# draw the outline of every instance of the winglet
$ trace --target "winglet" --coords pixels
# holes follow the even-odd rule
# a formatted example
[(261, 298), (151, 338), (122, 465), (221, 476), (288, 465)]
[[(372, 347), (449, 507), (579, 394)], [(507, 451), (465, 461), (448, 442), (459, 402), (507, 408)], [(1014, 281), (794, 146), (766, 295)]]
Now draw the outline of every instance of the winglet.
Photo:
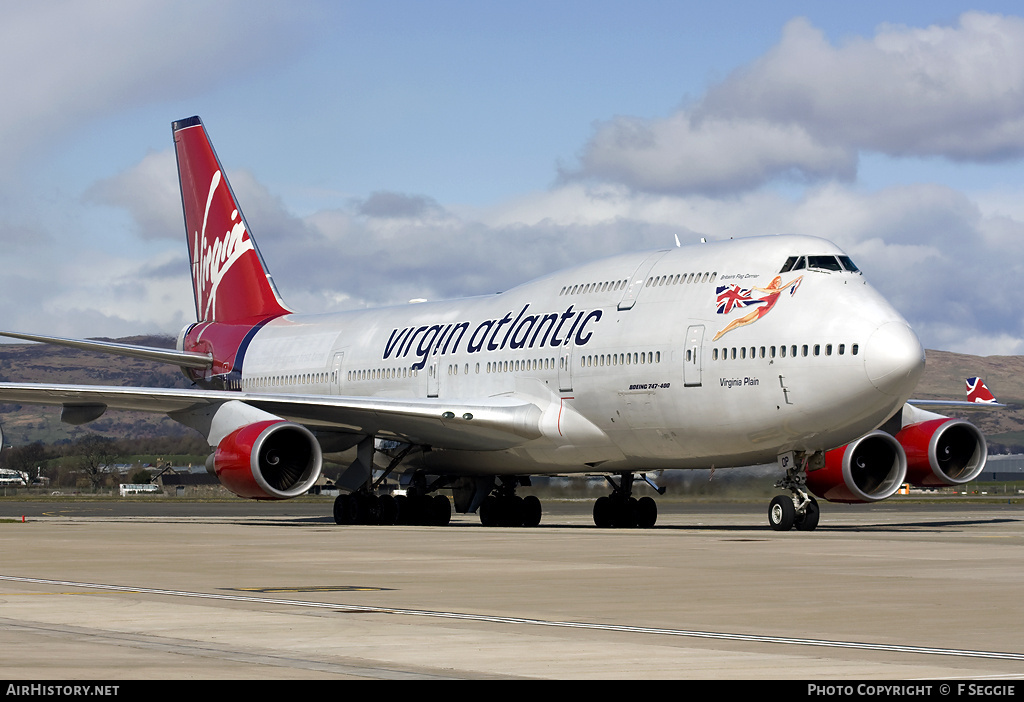
[(968, 401), (973, 403), (990, 404), (998, 404), (998, 402), (980, 377), (971, 377), (966, 380), (966, 388)]

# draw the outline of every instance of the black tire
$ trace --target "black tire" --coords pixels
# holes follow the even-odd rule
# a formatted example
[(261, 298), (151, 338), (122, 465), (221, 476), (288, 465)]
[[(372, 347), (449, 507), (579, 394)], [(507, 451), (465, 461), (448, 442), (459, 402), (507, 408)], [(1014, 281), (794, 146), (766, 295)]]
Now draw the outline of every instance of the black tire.
[(611, 498), (607, 496), (602, 496), (596, 500), (593, 511), (593, 516), (596, 527), (607, 528), (612, 526), (614, 511)]
[(540, 500), (535, 495), (529, 495), (523, 498), (523, 527), (535, 527), (539, 525), (542, 515), (542, 508)]
[(430, 508), (431, 524), (437, 526), (447, 526), (451, 520), (451, 506), (447, 497), (439, 494), (432, 497), (430, 504)]
[(638, 523), (637, 517), (638, 507), (638, 500), (632, 496), (627, 499), (619, 501), (618, 507), (620, 511), (618, 517), (616, 526), (623, 528), (636, 528)]
[(379, 523), (383, 525), (393, 525), (397, 523), (398, 517), (398, 504), (395, 497), (389, 494), (386, 494), (379, 497)]
[(348, 516), (347, 501), (349, 496), (345, 494), (341, 494), (336, 497), (333, 507), (333, 514), (336, 525), (343, 525), (348, 524)]
[(488, 495), (483, 501), (479, 509), (480, 520), (482, 525), (489, 527), (497, 525), (497, 499), (492, 495)]
[(796, 511), (791, 497), (787, 495), (779, 495), (772, 499), (768, 512), (768, 516), (769, 524), (773, 530), (780, 531), (788, 531), (792, 529), (794, 525), (796, 516)]
[(810, 502), (807, 506), (804, 515), (797, 515), (795, 522), (795, 529), (802, 531), (813, 531), (817, 527), (820, 516), (820, 508), (815, 500), (811, 498)]
[(396, 512), (395, 524), (407, 525), (411, 523), (411, 509), (408, 496), (406, 495), (399, 495), (394, 497)]
[(646, 496), (638, 501), (636, 510), (637, 526), (641, 528), (652, 528), (655, 524), (657, 520), (657, 504), (653, 498)]
[(514, 495), (502, 499), (503, 511), (503, 515), (502, 526), (517, 527), (521, 527), (523, 524), (524, 509), (522, 496)]
[(375, 525), (380, 524), (380, 506), (379, 497), (374, 494), (360, 494), (359, 499), (362, 506), (362, 524)]

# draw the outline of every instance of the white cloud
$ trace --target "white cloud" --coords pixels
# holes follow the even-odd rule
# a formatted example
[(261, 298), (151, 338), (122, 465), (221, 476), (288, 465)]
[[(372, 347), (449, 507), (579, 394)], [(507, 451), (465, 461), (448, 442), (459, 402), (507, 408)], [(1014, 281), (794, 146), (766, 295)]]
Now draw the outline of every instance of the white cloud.
[(849, 148), (816, 140), (799, 124), (775, 122), (754, 118), (724, 118), (713, 116), (698, 119), (689, 111), (682, 111), (665, 120), (649, 121), (621, 118), (602, 125), (582, 153), (579, 172), (566, 171), (563, 176), (569, 179), (580, 176), (626, 183), (636, 189), (649, 191), (723, 193), (755, 187), (779, 175), (803, 181), (824, 178), (852, 179), (856, 171), (856, 153)]
[(130, 213), (136, 225), (137, 236), (144, 239), (179, 238), (184, 235), (182, 208), (174, 152), (170, 149), (148, 154), (134, 167), (115, 176), (97, 182), (85, 192), (86, 200), (126, 210)]
[(42, 0), (29, 3), (5, 3), (0, 10), (0, 83), (4, 88), (4, 108), (0, 113), (0, 163), (14, 164), (81, 122), (157, 100), (170, 100), (201, 93), (228, 78), (264, 65), (299, 47), (308, 10), (265, 0), (228, 0), (211, 4), (194, 0)]
[(600, 125), (581, 153), (579, 169), (565, 171), (565, 177), (615, 181), (640, 190), (689, 193), (742, 191), (779, 178), (850, 180), (855, 175), (858, 152), (871, 151), (898, 157), (937, 156), (966, 162), (1017, 158), (1024, 154), (1024, 19), (968, 11), (955, 26), (918, 28), (883, 25), (872, 39), (855, 38), (839, 46), (830, 45), (821, 31), (802, 18), (788, 22), (778, 45), (763, 56), (710, 88), (700, 99), (665, 119), (618, 118)]

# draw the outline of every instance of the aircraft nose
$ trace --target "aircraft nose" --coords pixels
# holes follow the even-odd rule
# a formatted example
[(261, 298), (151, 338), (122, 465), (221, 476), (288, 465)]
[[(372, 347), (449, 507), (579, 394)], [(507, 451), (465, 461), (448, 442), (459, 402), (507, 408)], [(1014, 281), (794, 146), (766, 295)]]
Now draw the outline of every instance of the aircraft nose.
[(912, 392), (924, 368), (925, 359), (924, 350), (916, 334), (906, 323), (893, 321), (882, 325), (872, 333), (865, 345), (864, 353), (865, 361), (865, 370), (869, 380), (880, 392), (895, 397), (906, 397)]

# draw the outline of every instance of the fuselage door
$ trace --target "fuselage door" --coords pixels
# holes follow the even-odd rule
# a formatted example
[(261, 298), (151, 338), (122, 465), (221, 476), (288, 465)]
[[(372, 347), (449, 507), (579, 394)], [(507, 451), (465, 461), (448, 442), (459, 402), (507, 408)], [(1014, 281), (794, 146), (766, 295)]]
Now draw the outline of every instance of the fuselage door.
[(435, 347), (424, 370), (427, 372), (427, 397), (434, 398), (439, 397), (440, 375), (440, 356), (439, 349)]
[(344, 352), (338, 352), (334, 354), (331, 373), (331, 393), (337, 395), (342, 395), (343, 380), (342, 376), (344, 365)]
[(567, 392), (573, 390), (572, 374), (574, 344), (571, 339), (566, 339), (564, 343), (559, 350), (560, 353), (558, 374), (559, 382), (559, 392)]
[(428, 381), (428, 386), (427, 397), (434, 398), (438, 397), (439, 393), (440, 374), (439, 371), (439, 361), (436, 356), (431, 358), (427, 367)]
[(684, 386), (691, 387), (698, 387), (702, 385), (702, 346), (704, 334), (704, 325), (692, 325), (687, 329), (683, 360), (684, 364), (683, 368)]
[(651, 255), (643, 261), (633, 274), (626, 289), (626, 290), (618, 304), (618, 310), (628, 310), (633, 307), (640, 292), (643, 288), (648, 275), (654, 266), (668, 251), (664, 250), (655, 253)]

